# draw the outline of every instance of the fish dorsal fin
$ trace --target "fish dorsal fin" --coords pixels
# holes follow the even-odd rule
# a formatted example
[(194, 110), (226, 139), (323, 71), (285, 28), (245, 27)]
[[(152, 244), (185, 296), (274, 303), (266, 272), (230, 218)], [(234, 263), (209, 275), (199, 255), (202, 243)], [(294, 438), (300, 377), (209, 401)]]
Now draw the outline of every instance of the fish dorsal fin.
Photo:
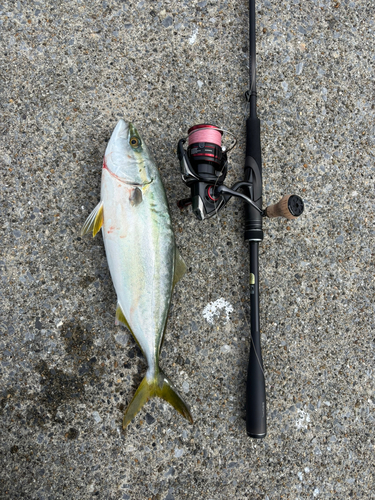
[(176, 284), (184, 275), (186, 273), (187, 267), (177, 247), (176, 246), (175, 253), (175, 266), (174, 273), (173, 286), (177, 285)]
[(103, 207), (103, 203), (101, 200), (98, 204), (88, 217), (85, 222), (82, 228), (81, 233), (81, 237), (92, 231), (94, 238), (101, 228), (103, 224), (104, 218)]
[(143, 353), (143, 350), (140, 345), (129, 324), (125, 316), (119, 303), (117, 303), (116, 314), (116, 324), (121, 324), (127, 328), (130, 332), (141, 350)]

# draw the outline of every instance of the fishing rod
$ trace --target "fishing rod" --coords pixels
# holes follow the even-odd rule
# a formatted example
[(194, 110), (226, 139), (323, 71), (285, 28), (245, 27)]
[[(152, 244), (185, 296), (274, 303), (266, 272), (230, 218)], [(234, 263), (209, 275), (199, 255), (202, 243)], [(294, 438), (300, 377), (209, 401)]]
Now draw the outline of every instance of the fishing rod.
[[(228, 153), (235, 145), (236, 141), (227, 149), (222, 143), (222, 134), (230, 132), (211, 124), (199, 124), (189, 128), (187, 138), (180, 139), (177, 148), (177, 155), (180, 162), (180, 169), (183, 182), (190, 188), (191, 196), (178, 202), (180, 209), (191, 204), (193, 212), (200, 221), (217, 214), (233, 196), (245, 200), (245, 223), (244, 238), (249, 244), (250, 266), (250, 284), (251, 336), (246, 393), (246, 428), (248, 436), (258, 439), (264, 438), (267, 432), (266, 413), (266, 394), (260, 335), (259, 302), (259, 244), (263, 239), (263, 218), (284, 217), (288, 219), (295, 219), (303, 213), (304, 207), (303, 199), (296, 195), (286, 195), (277, 203), (262, 210), (262, 170), (260, 128), (260, 121), (257, 115), (256, 69), (256, 41), (255, 0), (249, 0), (249, 89), (245, 94), (250, 110), (246, 123), (246, 153), (244, 171), (244, 180), (235, 183), (229, 188), (224, 183), (228, 168)], [(188, 144), (187, 150), (183, 147), (187, 140)]]

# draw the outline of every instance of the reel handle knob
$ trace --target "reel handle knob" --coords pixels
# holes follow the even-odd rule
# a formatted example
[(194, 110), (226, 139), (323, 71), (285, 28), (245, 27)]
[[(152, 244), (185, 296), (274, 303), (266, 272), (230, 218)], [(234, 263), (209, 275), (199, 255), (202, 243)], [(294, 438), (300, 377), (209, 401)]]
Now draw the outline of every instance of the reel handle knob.
[(302, 198), (297, 195), (285, 195), (278, 203), (268, 206), (265, 210), (265, 215), (270, 218), (277, 217), (284, 217), (287, 219), (295, 219), (303, 213), (304, 209), (304, 204)]

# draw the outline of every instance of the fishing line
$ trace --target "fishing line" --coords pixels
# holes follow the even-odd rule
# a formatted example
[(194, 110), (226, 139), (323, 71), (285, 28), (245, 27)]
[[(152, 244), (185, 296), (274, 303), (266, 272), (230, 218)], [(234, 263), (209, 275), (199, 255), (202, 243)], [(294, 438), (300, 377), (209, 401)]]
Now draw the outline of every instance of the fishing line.
[(188, 145), (189, 147), (197, 143), (206, 142), (211, 143), (217, 146), (221, 149), (222, 145), (221, 142), (222, 136), (222, 132), (217, 128), (214, 125), (206, 124), (202, 125), (198, 125), (191, 127), (188, 131)]
[[(230, 151), (235, 147), (237, 143), (237, 139), (235, 135), (228, 130), (221, 128), (215, 126), (210, 124), (200, 124), (192, 127), (188, 130), (188, 134), (187, 138), (189, 142), (189, 146), (196, 143), (205, 142), (209, 142), (213, 143), (222, 149), (223, 151), (228, 153)], [(223, 133), (230, 134), (233, 138), (232, 144), (228, 147), (222, 144), (222, 137)]]

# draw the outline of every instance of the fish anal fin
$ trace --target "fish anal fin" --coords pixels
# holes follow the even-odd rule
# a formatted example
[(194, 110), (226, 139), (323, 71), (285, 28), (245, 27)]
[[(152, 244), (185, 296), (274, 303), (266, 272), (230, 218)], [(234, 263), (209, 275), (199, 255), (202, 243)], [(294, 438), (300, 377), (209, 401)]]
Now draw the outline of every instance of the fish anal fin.
[(146, 376), (142, 381), (127, 409), (124, 415), (123, 422), (123, 430), (132, 421), (135, 416), (149, 399), (157, 396), (169, 403), (185, 418), (191, 423), (194, 423), (189, 408), (161, 370), (157, 374), (153, 379), (149, 380)]
[(177, 285), (176, 284), (184, 275), (186, 273), (187, 267), (177, 247), (176, 246), (175, 253), (175, 265), (173, 282), (173, 286)]
[(116, 320), (118, 323), (123, 325), (131, 331), (131, 329), (127, 320), (123, 312), (119, 303), (117, 303), (116, 312)]
[(104, 220), (103, 202), (101, 200), (98, 204), (88, 217), (85, 222), (82, 228), (81, 233), (81, 237), (92, 231), (94, 238), (101, 228), (103, 224)]
[(121, 324), (127, 328), (129, 330), (137, 344), (143, 354), (143, 350), (140, 345), (129, 324), (125, 316), (119, 303), (117, 304), (116, 313), (116, 324)]

